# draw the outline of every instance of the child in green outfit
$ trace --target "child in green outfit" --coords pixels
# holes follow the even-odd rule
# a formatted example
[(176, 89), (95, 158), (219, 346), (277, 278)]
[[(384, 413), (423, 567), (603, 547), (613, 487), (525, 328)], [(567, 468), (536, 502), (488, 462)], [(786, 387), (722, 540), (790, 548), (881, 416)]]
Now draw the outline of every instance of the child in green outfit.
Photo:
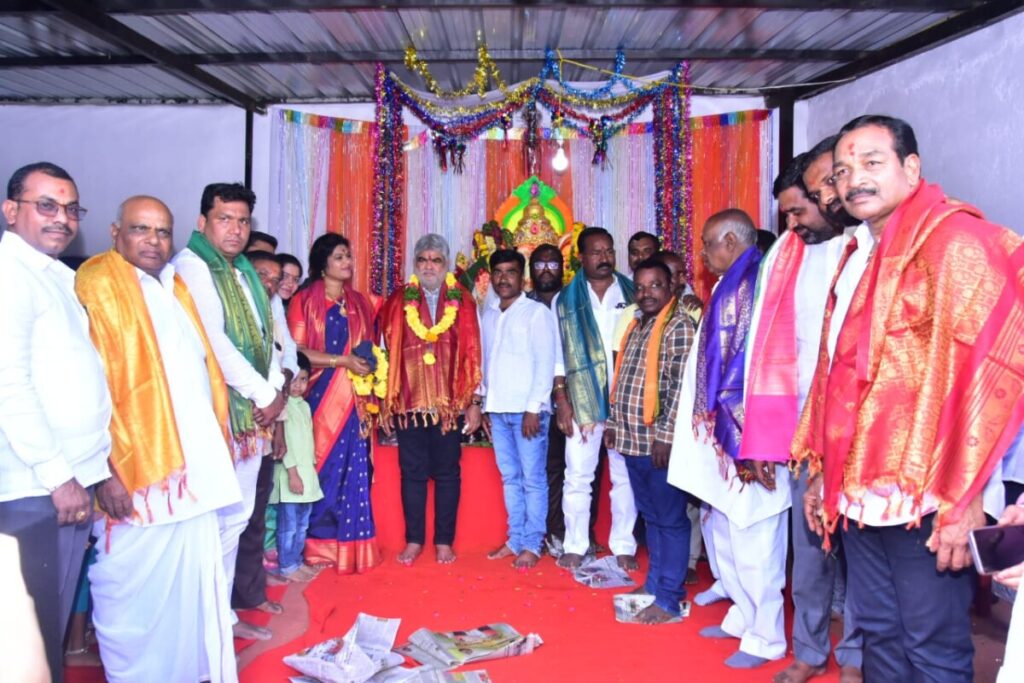
[(308, 358), (304, 354), (298, 353), (298, 372), (290, 383), (284, 428), (287, 452), (282, 461), (275, 465), (275, 479), (270, 501), (277, 509), (277, 523), (278, 575), (293, 580), (308, 580), (315, 574), (303, 566), (303, 550), (313, 502), (323, 498), (315, 463), (313, 430), (310, 406), (303, 397), (308, 385), (311, 368)]

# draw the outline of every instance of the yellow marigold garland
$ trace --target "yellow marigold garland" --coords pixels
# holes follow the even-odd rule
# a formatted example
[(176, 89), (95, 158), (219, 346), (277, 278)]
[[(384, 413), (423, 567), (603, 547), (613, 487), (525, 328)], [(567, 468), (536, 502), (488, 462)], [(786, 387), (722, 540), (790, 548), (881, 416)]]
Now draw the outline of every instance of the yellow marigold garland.
[[(404, 309), (407, 325), (418, 338), (429, 343), (437, 342), (440, 336), (449, 330), (456, 322), (461, 295), (453, 274), (449, 272), (445, 278), (445, 283), (448, 288), (447, 300), (441, 318), (432, 326), (428, 329), (421, 321), (418, 309), (418, 302), (421, 294), (419, 281), (416, 275), (411, 276), (405, 291), (405, 304)], [(436, 357), (432, 351), (428, 350), (422, 355), (425, 365), (432, 365), (436, 363)]]

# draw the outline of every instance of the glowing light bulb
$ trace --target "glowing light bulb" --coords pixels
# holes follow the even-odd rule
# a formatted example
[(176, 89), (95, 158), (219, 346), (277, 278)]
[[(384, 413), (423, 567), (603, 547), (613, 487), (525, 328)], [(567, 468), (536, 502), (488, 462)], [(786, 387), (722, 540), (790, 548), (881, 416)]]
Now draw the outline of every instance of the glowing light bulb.
[(557, 150), (552, 160), (552, 167), (555, 171), (560, 173), (565, 171), (569, 166), (569, 160), (560, 142)]

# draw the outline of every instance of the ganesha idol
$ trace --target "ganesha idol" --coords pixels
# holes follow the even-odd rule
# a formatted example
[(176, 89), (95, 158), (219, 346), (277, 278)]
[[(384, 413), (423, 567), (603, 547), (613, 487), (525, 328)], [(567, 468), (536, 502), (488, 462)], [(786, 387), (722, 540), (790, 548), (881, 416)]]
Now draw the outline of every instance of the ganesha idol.
[(572, 221), (571, 211), (566, 203), (560, 199), (552, 188), (533, 176), (517, 187), (496, 211), (495, 219), (474, 232), (472, 261), (460, 253), (456, 260), (457, 266), (456, 273), (461, 282), (472, 291), (479, 302), (483, 301), (489, 285), (487, 261), (493, 252), (501, 248), (515, 248), (528, 260), (533, 250), (542, 244), (555, 244), (564, 256), (566, 281), (571, 278), (575, 262), (574, 240), (579, 231)]

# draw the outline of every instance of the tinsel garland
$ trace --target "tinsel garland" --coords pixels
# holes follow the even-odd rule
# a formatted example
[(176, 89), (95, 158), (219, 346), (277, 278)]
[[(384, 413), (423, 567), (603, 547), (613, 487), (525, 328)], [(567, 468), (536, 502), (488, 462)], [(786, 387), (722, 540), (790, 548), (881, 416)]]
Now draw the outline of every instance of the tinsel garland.
[[(595, 90), (578, 90), (563, 81), (557, 60), (551, 52), (540, 75), (509, 91), (493, 72), (489, 76), (498, 83), (503, 96), (493, 101), (470, 106), (433, 102), (412, 90), (382, 65), (378, 65), (375, 86), (377, 109), (377, 128), (373, 134), (373, 151), (376, 164), (374, 183), (374, 233), (372, 245), (371, 284), (374, 293), (387, 294), (401, 283), (402, 247), (404, 240), (403, 202), (404, 172), (403, 147), (405, 140), (402, 112), (406, 108), (431, 131), (435, 153), (442, 170), (462, 173), (467, 142), (494, 128), (502, 129), (506, 141), (516, 113), (521, 111), (526, 123), (524, 162), (528, 172), (535, 173), (539, 164), (539, 104), (550, 112), (554, 131), (566, 126), (591, 140), (594, 146), (593, 164), (604, 169), (608, 162), (609, 140), (624, 130), (650, 106), (653, 112), (656, 228), (666, 247), (678, 250), (683, 244), (690, 278), (693, 274), (692, 240), (688, 231), (692, 207), (690, 168), (692, 157), (688, 120), (690, 96), (688, 64), (679, 64), (666, 81), (635, 88), (621, 73), (626, 60), (620, 51), (611, 80)], [(439, 97), (456, 98), (475, 92), (482, 97), (481, 82), (486, 53), (485, 47), (478, 63), (477, 79), (464, 89), (442, 93), (435, 85), (429, 89)], [(414, 70), (427, 78), (429, 71), (412, 51)], [(626, 88), (626, 94), (610, 94), (617, 83)]]
[[(690, 123), (691, 113), (691, 103), (690, 92), (688, 88), (679, 94), (681, 98), (680, 125), (682, 138), (683, 158), (680, 171), (682, 176), (680, 180), (682, 199), (682, 212), (679, 229), (683, 237), (683, 255), (686, 264), (687, 282), (693, 288), (695, 275), (694, 264), (693, 237), (692, 233), (693, 223), (693, 133)], [(681, 83), (688, 85), (691, 81), (690, 66), (689, 62), (682, 62)]]

